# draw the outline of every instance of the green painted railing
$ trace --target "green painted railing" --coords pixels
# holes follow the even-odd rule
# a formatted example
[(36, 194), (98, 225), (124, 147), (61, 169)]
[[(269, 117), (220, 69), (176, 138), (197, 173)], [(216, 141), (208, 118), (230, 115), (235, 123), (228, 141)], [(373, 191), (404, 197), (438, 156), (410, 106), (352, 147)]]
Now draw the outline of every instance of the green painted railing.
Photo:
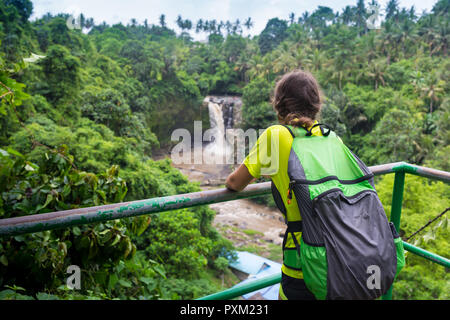
[[(100, 206), (11, 218), (0, 219), (0, 236), (11, 236), (28, 233), (64, 228), (79, 225), (131, 217), (184, 208), (264, 195), (271, 192), (270, 182), (251, 184), (241, 192), (233, 192), (226, 189), (211, 190), (150, 199)], [(391, 173), (395, 174), (394, 186), (390, 219), (394, 224), (399, 231), (403, 196), (405, 174), (407, 173), (445, 182), (450, 183), (450, 173), (443, 171), (413, 165), (403, 162), (368, 167), (374, 175), (381, 175)], [(240, 285), (202, 298), (200, 299), (230, 299), (281, 282), (281, 274), (276, 274)], [(424, 258), (444, 266), (450, 269), (450, 260), (404, 242), (405, 249)], [(392, 287), (383, 298), (391, 300), (392, 292)]]

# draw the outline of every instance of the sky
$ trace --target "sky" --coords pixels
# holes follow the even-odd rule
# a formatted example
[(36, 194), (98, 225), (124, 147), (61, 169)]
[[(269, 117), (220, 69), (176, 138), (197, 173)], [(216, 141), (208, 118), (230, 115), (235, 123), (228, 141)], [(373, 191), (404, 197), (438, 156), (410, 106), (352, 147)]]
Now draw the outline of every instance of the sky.
[[(168, 27), (177, 30), (175, 20), (179, 14), (185, 19), (189, 19), (195, 24), (199, 19), (231, 21), (238, 19), (243, 22), (250, 16), (255, 24), (250, 31), (251, 35), (259, 34), (264, 28), (268, 20), (275, 17), (287, 20), (291, 12), (295, 13), (297, 17), (306, 11), (312, 12), (320, 5), (329, 7), (335, 11), (341, 11), (347, 5), (356, 5), (357, 0), (322, 0), (318, 1), (292, 0), (197, 0), (185, 1), (165, 0), (161, 1), (147, 0), (32, 0), (34, 9), (31, 21), (49, 12), (53, 14), (62, 13), (68, 13), (76, 15), (82, 13), (87, 17), (92, 17), (97, 25), (104, 21), (111, 25), (120, 22), (126, 25), (134, 17), (141, 25), (146, 18), (149, 24), (158, 24), (160, 15), (165, 14)], [(400, 7), (410, 8), (413, 4), (418, 14), (424, 10), (430, 12), (437, 0), (399, 0)], [(388, 0), (377, 0), (383, 10)], [(190, 33), (197, 41), (203, 35), (195, 35), (195, 31)], [(244, 35), (250, 34), (244, 27)], [(366, 5), (370, 0), (365, 0)]]

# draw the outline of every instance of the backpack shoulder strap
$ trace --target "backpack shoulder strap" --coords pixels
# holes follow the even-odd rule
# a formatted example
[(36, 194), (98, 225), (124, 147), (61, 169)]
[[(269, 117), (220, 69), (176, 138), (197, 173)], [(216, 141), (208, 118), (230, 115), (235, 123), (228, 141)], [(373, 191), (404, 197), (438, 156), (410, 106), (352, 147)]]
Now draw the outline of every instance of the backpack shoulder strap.
[[(311, 130), (307, 130), (307, 132), (306, 136), (312, 136), (312, 131), (315, 127), (319, 126), (320, 129), (323, 136), (327, 137), (330, 133), (331, 132), (331, 128), (327, 125), (323, 123), (316, 123), (318, 124), (314, 124), (310, 129)], [(328, 129), (328, 131), (326, 131), (325, 132), (324, 127)]]
[[(327, 125), (323, 123), (317, 123), (312, 126), (310, 130), (306, 129), (307, 128), (302, 127), (306, 132), (305, 136), (312, 136), (312, 131), (315, 127), (319, 126), (323, 136), (327, 137), (330, 133), (332, 131), (330, 127)], [(292, 130), (286, 125), (281, 125), (284, 127), (289, 131), (293, 138), (295, 138), (295, 136)], [(324, 127), (329, 130), (326, 131), (324, 130)]]
[(286, 125), (281, 125), (284, 127), (289, 131), (293, 138), (295, 138), (295, 136), (292, 130)]

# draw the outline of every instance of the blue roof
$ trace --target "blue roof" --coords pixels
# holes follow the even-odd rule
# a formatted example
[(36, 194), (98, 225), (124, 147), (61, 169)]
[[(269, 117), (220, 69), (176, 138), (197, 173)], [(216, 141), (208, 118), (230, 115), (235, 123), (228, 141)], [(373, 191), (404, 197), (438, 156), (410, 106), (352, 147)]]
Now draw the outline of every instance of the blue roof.
[[(230, 263), (230, 267), (240, 271), (249, 274), (248, 278), (247, 278), (235, 286), (239, 286), (250, 281), (277, 273), (279, 273), (281, 269), (281, 264), (257, 255), (244, 251), (236, 252), (238, 258), (237, 258), (236, 262)], [(278, 298), (279, 284), (276, 284), (269, 287), (263, 288), (250, 293), (248, 293), (242, 296), (245, 299), (249, 299), (254, 295), (258, 293), (266, 300), (277, 300)]]
[(238, 258), (234, 263), (230, 263), (230, 267), (250, 275), (255, 275), (262, 271), (267, 269), (276, 270), (276, 273), (280, 271), (282, 265), (281, 264), (249, 252), (243, 251), (237, 251), (236, 253)]

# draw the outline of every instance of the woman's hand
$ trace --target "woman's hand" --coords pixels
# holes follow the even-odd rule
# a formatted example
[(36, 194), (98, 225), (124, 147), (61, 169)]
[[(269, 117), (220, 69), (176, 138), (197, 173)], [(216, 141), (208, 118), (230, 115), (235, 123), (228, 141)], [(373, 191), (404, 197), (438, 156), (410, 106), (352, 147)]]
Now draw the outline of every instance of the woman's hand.
[(244, 164), (241, 164), (234, 172), (229, 175), (226, 181), (226, 186), (229, 190), (236, 191), (240, 191), (242, 190), (250, 183), (255, 179), (249, 172), (247, 168)]

